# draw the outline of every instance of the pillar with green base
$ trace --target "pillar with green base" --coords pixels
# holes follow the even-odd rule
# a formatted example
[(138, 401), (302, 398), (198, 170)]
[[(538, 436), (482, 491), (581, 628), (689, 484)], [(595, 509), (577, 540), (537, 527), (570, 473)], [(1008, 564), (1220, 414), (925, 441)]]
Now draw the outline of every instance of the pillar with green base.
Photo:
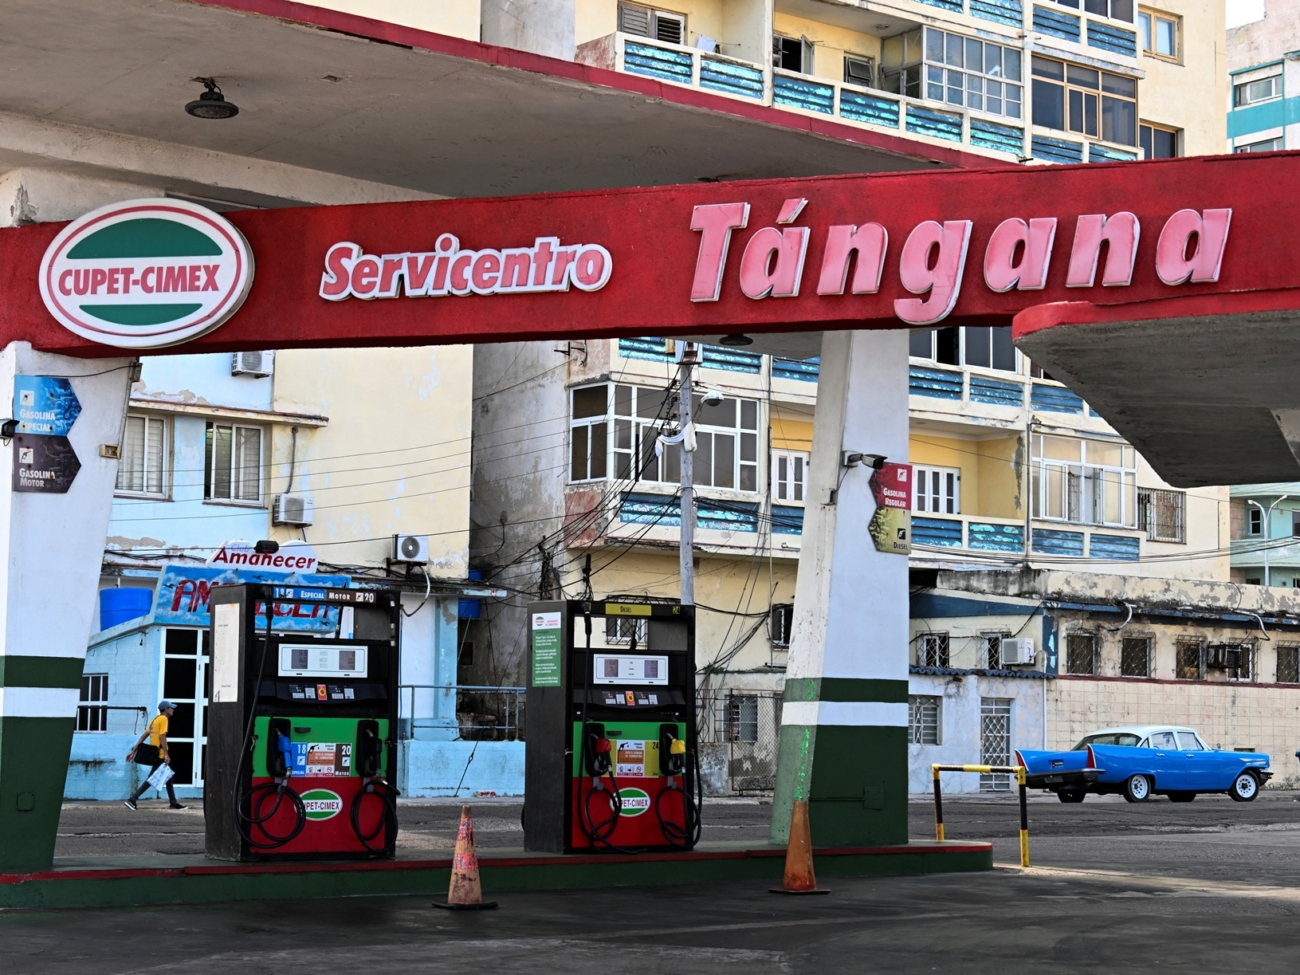
[[(30, 873), (51, 867), (75, 720), (83, 662), (96, 611), (98, 582), (117, 471), (114, 449), (120, 443), (129, 388), (130, 359), (87, 360), (34, 352), (27, 343), (13, 343), (0, 352), (0, 414), (17, 418), (34, 404), (21, 402), (14, 385), (18, 377), (37, 376), (67, 379), (81, 408), (67, 436), (80, 466), (66, 493), (42, 493), (14, 471), (49, 453), (21, 454), (32, 449), (32, 436), (22, 434), (0, 445), (0, 552), (0, 778), (0, 873)], [(64, 455), (57, 463), (65, 470), (75, 465)]]
[(818, 846), (872, 846), (907, 842), (908, 764), (907, 729), (908, 655), (908, 558), (902, 555), (877, 551), (867, 528), (875, 510), (868, 466), (844, 467), (842, 452), (873, 454), (906, 464), (908, 457), (908, 334), (907, 330), (826, 332), (823, 339), (810, 473), (794, 609), (795, 614), (784, 695), (771, 840), (786, 843), (793, 801), (808, 800), (813, 843)]

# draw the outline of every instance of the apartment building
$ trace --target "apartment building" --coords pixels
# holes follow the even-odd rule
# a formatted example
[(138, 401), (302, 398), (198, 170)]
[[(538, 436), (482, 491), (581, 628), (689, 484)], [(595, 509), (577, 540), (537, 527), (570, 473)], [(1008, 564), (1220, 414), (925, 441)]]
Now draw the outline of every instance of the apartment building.
[(1226, 130), (1233, 152), (1253, 152), (1300, 148), (1300, 128), (1292, 108), (1300, 88), (1300, 67), (1296, 59), (1296, 50), (1300, 43), (1300, 5), (1286, 0), (1257, 0), (1247, 3), (1237, 0), (1229, 6), (1234, 20), (1227, 34), (1227, 64), (1230, 89)]

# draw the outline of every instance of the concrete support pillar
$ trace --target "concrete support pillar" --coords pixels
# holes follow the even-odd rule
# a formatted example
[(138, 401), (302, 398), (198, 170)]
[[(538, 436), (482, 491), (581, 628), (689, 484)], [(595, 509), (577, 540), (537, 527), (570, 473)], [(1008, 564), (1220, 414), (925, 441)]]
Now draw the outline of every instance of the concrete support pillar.
[(908, 461), (908, 331), (825, 332), (823, 340), (808, 494), (794, 609), (795, 614), (785, 688), (771, 839), (786, 843), (793, 801), (807, 799), (814, 843), (822, 846), (898, 844), (907, 841), (908, 558), (876, 551), (867, 528), (875, 509), (867, 467), (842, 468), (841, 451), (881, 454), (896, 462)]
[(26, 343), (12, 343), (0, 353), (0, 414), (17, 417), (23, 405), (15, 383), (22, 377), (65, 377), (81, 408), (66, 436), (81, 466), (66, 493), (42, 493), (14, 488), (32, 486), (30, 477), (21, 484), (14, 469), (35, 458), (38, 466), (70, 468), (66, 454), (42, 466), (40, 458), (52, 456), (45, 443), (54, 437), (22, 434), (0, 444), (0, 872), (32, 872), (51, 867), (88, 637), (92, 633), (101, 563), (117, 471), (117, 459), (101, 454), (101, 445), (120, 445), (130, 385), (130, 359), (85, 360), (36, 352)]

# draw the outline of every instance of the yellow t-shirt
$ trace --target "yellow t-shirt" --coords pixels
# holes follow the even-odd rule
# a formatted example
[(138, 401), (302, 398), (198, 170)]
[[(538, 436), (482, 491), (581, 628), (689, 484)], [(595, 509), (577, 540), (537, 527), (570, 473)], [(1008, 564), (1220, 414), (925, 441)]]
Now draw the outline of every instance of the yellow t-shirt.
[(158, 748), (162, 747), (161, 737), (167, 735), (169, 724), (167, 716), (163, 714), (158, 714), (151, 722), (148, 729), (148, 744)]

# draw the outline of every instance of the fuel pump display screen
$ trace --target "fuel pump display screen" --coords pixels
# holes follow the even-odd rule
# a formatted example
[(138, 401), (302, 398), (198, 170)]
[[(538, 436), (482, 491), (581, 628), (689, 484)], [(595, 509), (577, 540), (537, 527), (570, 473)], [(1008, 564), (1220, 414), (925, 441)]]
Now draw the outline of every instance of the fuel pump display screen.
[(362, 678), (367, 676), (367, 648), (363, 646), (353, 646), (297, 644), (282, 644), (279, 649), (279, 662), (278, 675), (282, 677), (317, 677)]
[(646, 685), (667, 685), (669, 681), (668, 676), (668, 656), (615, 655), (595, 654), (593, 664), (593, 684)]

